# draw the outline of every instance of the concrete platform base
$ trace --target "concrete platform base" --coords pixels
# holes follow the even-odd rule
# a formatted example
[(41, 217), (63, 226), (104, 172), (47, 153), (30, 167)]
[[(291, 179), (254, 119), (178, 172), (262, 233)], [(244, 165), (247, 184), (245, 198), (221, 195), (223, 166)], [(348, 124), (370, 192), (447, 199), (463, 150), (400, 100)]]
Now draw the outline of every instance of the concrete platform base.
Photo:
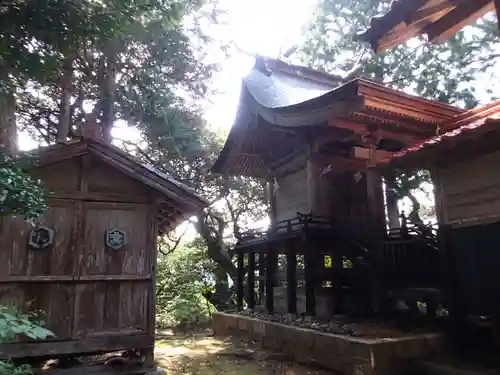
[(376, 374), (391, 375), (406, 373), (405, 366), (409, 359), (426, 358), (441, 352), (443, 341), (441, 334), (437, 333), (412, 335), (395, 338), (363, 338), (332, 334), (271, 322), (234, 314), (216, 313), (213, 316), (213, 330), (215, 335), (241, 335), (245, 338), (259, 342), (265, 348), (290, 355), (295, 361), (305, 364), (314, 364), (347, 375), (372, 375)]

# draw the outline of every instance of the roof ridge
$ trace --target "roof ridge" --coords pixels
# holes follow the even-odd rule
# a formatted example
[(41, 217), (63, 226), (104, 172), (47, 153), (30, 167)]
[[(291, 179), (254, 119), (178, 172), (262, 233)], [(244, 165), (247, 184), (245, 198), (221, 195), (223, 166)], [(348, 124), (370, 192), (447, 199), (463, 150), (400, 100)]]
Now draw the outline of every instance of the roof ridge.
[(319, 71), (306, 66), (287, 63), (281, 59), (261, 56), (256, 56), (256, 62), (253, 69), (262, 69), (262, 64), (264, 64), (266, 69), (270, 75), (275, 71), (301, 78), (320, 83), (328, 84), (335, 87), (347, 82), (346, 78), (341, 76)]

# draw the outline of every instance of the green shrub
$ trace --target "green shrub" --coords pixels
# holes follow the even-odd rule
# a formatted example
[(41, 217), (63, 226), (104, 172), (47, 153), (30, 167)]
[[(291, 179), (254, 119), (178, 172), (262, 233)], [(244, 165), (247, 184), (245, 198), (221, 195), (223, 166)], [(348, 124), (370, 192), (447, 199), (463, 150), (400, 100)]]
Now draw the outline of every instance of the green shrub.
[[(0, 306), (0, 343), (6, 343), (14, 341), (20, 337), (25, 336), (35, 340), (46, 339), (47, 337), (54, 336), (52, 332), (42, 327), (43, 322), (39, 321), (35, 314), (23, 314), (17, 311), (17, 309), (5, 306)], [(30, 365), (25, 364), (17, 365), (13, 362), (9, 360), (0, 360), (0, 375), (33, 375), (33, 371)]]
[(157, 324), (159, 328), (184, 326), (209, 322), (212, 307), (203, 296), (204, 292), (213, 288), (213, 265), (201, 248), (192, 245), (177, 249), (169, 255), (161, 256), (158, 262), (157, 271)]

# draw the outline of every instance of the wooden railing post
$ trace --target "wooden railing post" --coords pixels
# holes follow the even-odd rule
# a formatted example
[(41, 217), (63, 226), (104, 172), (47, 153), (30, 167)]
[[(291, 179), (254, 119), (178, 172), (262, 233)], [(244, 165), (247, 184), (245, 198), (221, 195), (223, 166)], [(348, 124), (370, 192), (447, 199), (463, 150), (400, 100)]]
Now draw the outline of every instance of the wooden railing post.
[(286, 263), (287, 271), (286, 269), (287, 285), (287, 307), (288, 313), (292, 314), (296, 314), (297, 310), (297, 300), (296, 296), (297, 278), (297, 258), (296, 245), (294, 241), (288, 241), (287, 244), (288, 246), (286, 256)]
[(271, 246), (268, 246), (266, 250), (266, 274), (265, 272), (266, 278), (265, 286), (266, 292), (266, 310), (271, 313), (274, 311), (274, 279), (275, 275), (274, 275), (276, 268), (276, 257)]
[(251, 310), (255, 308), (255, 268), (256, 270), (255, 254), (253, 250), (249, 248), (248, 253), (248, 272), (247, 276), (248, 300), (248, 306)]
[(310, 234), (309, 221), (307, 217), (303, 224), (303, 238), (304, 260), (305, 287), (306, 307), (306, 314), (309, 316), (316, 316), (316, 300), (315, 296), (316, 280), (316, 252), (310, 248)]
[(244, 291), (243, 280), (244, 282), (244, 253), (241, 249), (237, 249), (237, 278), (236, 282), (237, 300), (237, 310), (240, 311), (243, 309)]

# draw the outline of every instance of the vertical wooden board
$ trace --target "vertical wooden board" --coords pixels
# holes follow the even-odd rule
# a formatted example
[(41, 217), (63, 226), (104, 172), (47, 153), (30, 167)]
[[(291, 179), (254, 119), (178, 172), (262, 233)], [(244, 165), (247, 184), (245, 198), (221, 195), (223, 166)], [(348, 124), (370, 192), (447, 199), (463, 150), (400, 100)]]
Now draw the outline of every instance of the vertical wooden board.
[(95, 282), (97, 283), (85, 284), (80, 284), (76, 286), (75, 297), (74, 317), (73, 330), (72, 334), (73, 338), (77, 338), (90, 335), (102, 331), (103, 327), (104, 313), (106, 306), (105, 302), (106, 290), (106, 284), (103, 282)]
[(46, 283), (42, 284), (28, 283), (23, 286), (24, 294), (24, 310), (37, 313), (45, 324), (45, 326), (55, 334), (57, 340), (68, 339), (71, 337), (71, 331), (73, 315), (74, 301), (74, 286), (69, 284), (53, 283)]
[(119, 324), (122, 329), (128, 329), (140, 332), (147, 332), (148, 316), (148, 310), (149, 286), (149, 282), (122, 282), (120, 288), (120, 307), (119, 311), (120, 315)]
[(84, 246), (80, 268), (80, 275), (96, 275), (106, 273), (107, 265), (109, 261), (105, 243), (105, 232), (108, 227), (109, 229), (110, 214), (110, 210), (100, 209), (93, 209), (94, 205), (90, 204), (85, 204), (86, 208), (86, 213), (84, 233)]
[(0, 284), (0, 305), (13, 307), (19, 309), (23, 309), (24, 295), (24, 291), (20, 284), (10, 283), (12, 284)]
[(0, 241), (0, 278), (6, 278), (10, 276), (55, 275), (73, 275), (73, 258), (74, 254), (68, 251), (73, 225), (75, 212), (74, 203), (61, 200), (49, 200), (49, 207), (37, 224), (55, 230), (54, 245), (44, 249), (33, 249), (28, 246), (28, 240), (29, 226), (22, 216), (3, 218), (3, 224), (1, 228)]
[(74, 273), (73, 264), (73, 256), (75, 255), (68, 250), (72, 236), (75, 212), (75, 206), (73, 202), (58, 200), (49, 200), (49, 208), (40, 220), (39, 225), (54, 230), (54, 242), (53, 246), (43, 249), (36, 249), (28, 248), (27, 253), (28, 258), (26, 275), (30, 276), (35, 275), (71, 275)]
[[(148, 215), (148, 205), (144, 204), (98, 203), (86, 203), (87, 211), (84, 246), (84, 255), (80, 270), (80, 275), (93, 275), (106, 274), (146, 275), (149, 271), (149, 267), (146, 263), (148, 231), (149, 226)], [(116, 228), (126, 231), (127, 243), (123, 248), (117, 250), (105, 247), (105, 231), (112, 228)]]
[[(137, 204), (130, 209), (118, 210), (112, 211), (110, 217), (110, 226), (126, 230), (128, 242), (124, 249), (118, 251), (121, 258), (120, 269), (120, 273), (127, 275), (145, 275), (149, 273), (150, 267), (146, 264), (148, 247), (147, 241), (149, 236), (148, 230), (150, 226), (148, 215), (149, 205)], [(150, 252), (155, 249), (149, 249)]]
[(81, 170), (79, 158), (71, 158), (73, 159), (66, 160), (41, 167), (31, 170), (30, 174), (33, 178), (42, 180), (44, 188), (48, 191), (57, 195), (57, 193), (74, 193), (78, 191), (80, 187), (80, 178)]
[(24, 218), (20, 216), (14, 217), (7, 217), (3, 219), (3, 224), (1, 228), (0, 239), (0, 276), (2, 279), (7, 278), (10, 276), (22, 276), (26, 274), (27, 258), (27, 239), (29, 228)]
[(106, 284), (105, 301), (103, 307), (104, 307), (103, 316), (103, 328), (107, 331), (111, 332), (118, 329), (120, 325), (120, 309), (121, 307), (120, 302), (121, 292), (120, 282), (107, 282)]
[(129, 195), (132, 197), (147, 197), (150, 193), (151, 190), (141, 182), (106, 164), (101, 160), (91, 156), (89, 158), (89, 162), (85, 171), (85, 182), (89, 193), (111, 193)]

